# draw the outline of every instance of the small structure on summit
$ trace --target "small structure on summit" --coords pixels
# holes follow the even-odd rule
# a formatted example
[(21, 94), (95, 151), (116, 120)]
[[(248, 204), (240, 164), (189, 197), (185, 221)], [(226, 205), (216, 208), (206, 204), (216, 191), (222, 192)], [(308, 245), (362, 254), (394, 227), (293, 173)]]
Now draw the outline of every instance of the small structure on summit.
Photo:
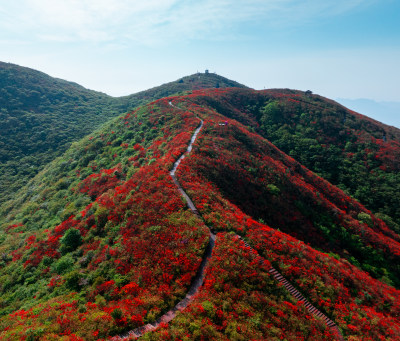
[(205, 74), (209, 74), (209, 70), (207, 68), (205, 71)]
[(312, 91), (311, 90), (307, 90), (305, 93), (306, 96), (308, 97), (312, 95)]

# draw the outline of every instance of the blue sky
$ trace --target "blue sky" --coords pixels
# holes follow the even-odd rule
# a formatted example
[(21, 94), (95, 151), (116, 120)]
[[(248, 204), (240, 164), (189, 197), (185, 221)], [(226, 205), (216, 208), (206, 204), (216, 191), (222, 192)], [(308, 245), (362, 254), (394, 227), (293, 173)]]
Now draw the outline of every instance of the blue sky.
[(400, 101), (400, 0), (143, 0), (14, 0), (2, 3), (0, 10), (0, 60), (38, 69), (53, 76), (76, 82), (86, 87), (116, 96), (129, 94), (168, 82), (189, 74), (207, 69), (257, 89), (281, 87), (312, 91), (331, 98), (367, 98), (379, 101)]

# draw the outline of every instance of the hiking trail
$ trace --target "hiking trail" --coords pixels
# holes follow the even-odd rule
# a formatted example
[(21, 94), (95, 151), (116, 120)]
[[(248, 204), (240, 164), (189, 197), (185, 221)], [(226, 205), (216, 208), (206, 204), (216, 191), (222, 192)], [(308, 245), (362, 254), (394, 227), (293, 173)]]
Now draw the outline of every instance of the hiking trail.
[[(119, 341), (134, 338), (138, 338), (148, 332), (155, 330), (163, 323), (168, 323), (175, 318), (177, 312), (182, 311), (193, 301), (194, 297), (198, 292), (204, 281), (204, 271), (212, 255), (212, 251), (215, 245), (216, 235), (211, 228), (206, 225), (209, 229), (210, 237), (209, 242), (203, 255), (201, 263), (192, 282), (188, 292), (184, 298), (154, 322), (145, 325), (132, 330), (123, 335), (112, 337), (111, 341)], [(303, 302), (308, 311), (316, 317), (321, 319), (335, 335), (339, 341), (344, 341), (341, 331), (333, 321), (314, 306), (289, 282), (274, 268), (272, 267), (267, 271), (290, 292), (289, 293), (299, 301)], [(175, 175), (175, 173), (184, 157), (191, 152), (193, 144), (203, 126), (203, 120), (198, 117), (200, 124), (193, 134), (187, 149), (178, 159), (174, 164), (172, 169), (170, 175), (178, 190), (185, 199), (187, 205), (192, 212), (201, 218), (201, 215), (188, 195), (183, 189)], [(237, 234), (235, 234), (238, 240), (244, 243), (246, 249), (247, 249), (258, 258), (259, 264), (265, 264), (265, 259), (259, 255), (257, 251), (254, 249)], [(178, 110), (183, 110), (173, 105), (172, 101), (168, 101), (170, 106)]]

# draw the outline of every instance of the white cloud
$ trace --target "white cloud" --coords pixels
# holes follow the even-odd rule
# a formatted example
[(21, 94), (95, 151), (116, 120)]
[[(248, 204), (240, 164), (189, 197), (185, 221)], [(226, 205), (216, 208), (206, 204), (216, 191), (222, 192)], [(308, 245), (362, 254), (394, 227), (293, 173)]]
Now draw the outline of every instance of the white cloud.
[(16, 0), (7, 5), (3, 4), (0, 13), (0, 27), (3, 31), (3, 36), (9, 32), (13, 32), (31, 39), (70, 41), (114, 42), (119, 41), (134, 41), (144, 44), (159, 43), (166, 39), (175, 41), (193, 38), (203, 38), (210, 39), (223, 35), (229, 35), (227, 28), (239, 23), (252, 22), (261, 22), (265, 25), (293, 25), (322, 16), (337, 15), (377, 0), (218, 0), (59, 0)]

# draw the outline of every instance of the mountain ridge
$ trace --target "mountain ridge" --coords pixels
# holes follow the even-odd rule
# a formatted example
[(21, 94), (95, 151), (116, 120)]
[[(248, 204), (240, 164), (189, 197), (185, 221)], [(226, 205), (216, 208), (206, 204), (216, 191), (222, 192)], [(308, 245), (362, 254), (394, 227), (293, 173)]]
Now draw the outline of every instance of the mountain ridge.
[[(269, 140), (280, 149), (324, 178), (335, 184), (379, 214), (399, 233), (399, 213), (396, 208), (400, 203), (395, 204), (400, 198), (395, 194), (399, 191), (400, 147), (400, 130), (377, 121), (348, 109), (336, 102), (317, 95), (309, 95), (304, 92), (286, 89), (270, 89), (252, 94), (251, 90), (246, 91), (249, 95), (247, 99), (241, 103), (241, 94), (234, 91), (223, 93), (214, 92), (211, 96), (198, 97), (198, 103), (211, 105), (220, 112), (245, 124)], [(394, 217), (394, 222), (389, 221)]]
[(87, 89), (78, 84), (49, 76), (42, 72), (13, 64), (0, 62), (0, 119), (2, 123), (0, 130), (0, 203), (10, 199), (13, 193), (24, 185), (49, 162), (56, 157), (61, 155), (73, 141), (77, 141), (112, 118), (147, 102), (179, 92), (208, 87), (219, 86), (244, 86), (220, 76), (212, 74), (194, 74), (132, 95), (121, 97), (112, 97), (103, 93)]
[[(312, 304), (337, 324), (344, 337), (394, 340), (400, 335), (397, 274), (400, 245), (397, 234), (365, 207), (285, 153), (257, 132), (274, 116), (274, 105), (291, 105), (278, 113), (296, 116), (298, 102), (307, 101), (306, 94), (289, 90), (272, 92), (232, 89), (195, 90), (189, 94), (161, 99), (139, 108), (115, 120), (73, 146), (31, 183), (31, 189), (9, 213), (7, 220), (2, 222), (0, 253), (4, 255), (1, 266), (1, 336), (10, 338), (29, 333), (36, 337), (63, 337), (92, 340), (109, 337), (153, 322), (185, 297), (209, 240), (207, 225), (217, 232), (216, 244), (206, 270), (204, 283), (192, 303), (167, 325), (143, 336), (144, 339), (239, 339), (285, 337), (289, 339), (336, 339), (323, 321), (308, 313), (306, 308), (279, 284), (243, 243), (238, 242), (236, 234), (268, 261)], [(185, 152), (199, 121), (197, 116), (202, 118), (204, 125), (195, 142), (191, 153), (183, 159), (176, 173), (180, 183), (202, 216), (202, 220), (187, 209), (170, 176), (175, 161)], [(358, 124), (359, 116), (349, 117), (346, 124)], [(46, 323), (52, 317), (53, 325)]]

